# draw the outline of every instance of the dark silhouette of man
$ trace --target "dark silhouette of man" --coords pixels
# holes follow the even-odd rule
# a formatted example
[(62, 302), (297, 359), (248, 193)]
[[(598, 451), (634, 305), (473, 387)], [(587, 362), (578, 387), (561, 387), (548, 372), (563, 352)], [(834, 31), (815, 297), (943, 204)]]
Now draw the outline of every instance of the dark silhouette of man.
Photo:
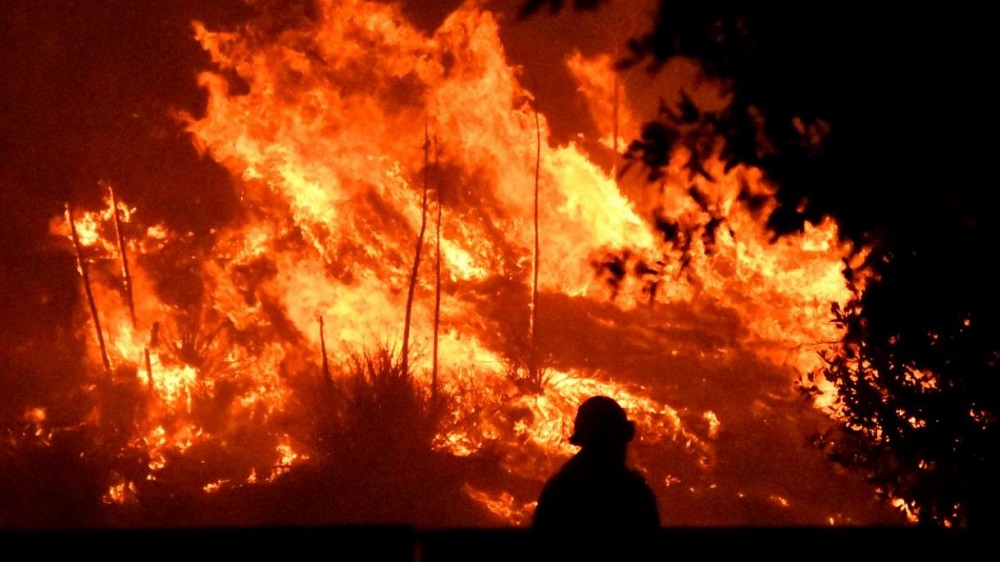
[(576, 415), (574, 430), (569, 442), (582, 448), (543, 486), (534, 515), (533, 528), (540, 531), (549, 531), (560, 534), (588, 531), (602, 536), (627, 534), (651, 537), (660, 527), (660, 518), (656, 496), (640, 474), (626, 465), (627, 446), (635, 437), (635, 425), (616, 401), (606, 396), (595, 396), (582, 403)]

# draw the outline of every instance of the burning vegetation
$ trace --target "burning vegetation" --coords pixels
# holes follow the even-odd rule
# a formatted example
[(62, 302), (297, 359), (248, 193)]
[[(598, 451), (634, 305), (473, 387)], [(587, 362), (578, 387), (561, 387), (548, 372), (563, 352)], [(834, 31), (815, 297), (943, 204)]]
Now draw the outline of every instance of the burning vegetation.
[[(829, 491), (787, 472), (787, 467), (827, 471), (829, 483), (847, 480), (820, 461), (800, 460), (802, 437), (836, 405), (833, 386), (815, 378), (847, 331), (839, 316), (865, 288), (867, 249), (843, 241), (831, 217), (808, 224), (799, 232), (776, 236), (767, 223), (776, 206), (774, 188), (754, 166), (731, 166), (682, 146), (661, 163), (652, 182), (602, 164), (639, 126), (624, 98), (608, 123), (608, 85), (618, 85), (610, 58), (575, 55), (565, 61), (586, 99), (604, 148), (554, 140), (551, 126), (505, 53), (497, 17), (474, 1), (462, 5), (431, 32), (415, 27), (395, 5), (363, 0), (319, 0), (314, 13), (278, 21), (262, 17), (223, 31), (195, 22), (190, 31), (215, 65), (197, 78), (208, 99), (204, 113), (174, 115), (200, 153), (228, 170), (237, 189), (238, 210), (224, 225), (201, 235), (177, 230), (139, 202), (118, 196), (129, 186), (102, 184), (103, 205), (72, 207), (50, 220), (51, 241), (76, 262), (80, 300), (71, 317), (81, 370), (52, 402), (27, 405), (3, 433), (3, 523), (12, 527), (411, 522), (426, 526), (522, 525), (529, 520), (540, 485), (574, 450), (567, 440), (577, 405), (592, 394), (612, 395), (639, 425), (634, 462), (659, 494), (666, 524), (862, 524), (894, 520), (868, 489), (852, 481), (851, 508), (809, 504)], [(795, 384), (813, 374), (816, 403), (802, 403)], [(936, 379), (914, 372), (914, 384), (932, 385)], [(790, 443), (768, 450), (768, 439)]]

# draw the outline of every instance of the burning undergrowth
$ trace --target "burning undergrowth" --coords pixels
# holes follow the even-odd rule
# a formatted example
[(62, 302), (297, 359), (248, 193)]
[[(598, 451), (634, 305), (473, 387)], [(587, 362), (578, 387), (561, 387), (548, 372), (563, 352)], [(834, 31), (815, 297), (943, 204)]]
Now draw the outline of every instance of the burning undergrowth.
[[(766, 417), (785, 402), (795, 379), (817, 367), (822, 346), (840, 336), (829, 308), (850, 298), (841, 273), (856, 250), (839, 242), (833, 221), (808, 226), (802, 234), (775, 239), (765, 226), (772, 194), (756, 170), (703, 163), (704, 175), (690, 176), (681, 152), (640, 199), (625, 195), (615, 179), (575, 144), (557, 145), (504, 55), (495, 18), (473, 2), (458, 9), (430, 36), (409, 25), (396, 7), (375, 2), (322, 0), (312, 16), (277, 26), (254, 20), (233, 31), (212, 31), (195, 22), (194, 33), (219, 69), (200, 76), (209, 100), (204, 116), (180, 116), (195, 145), (232, 174), (241, 193), (238, 217), (205, 239), (177, 232), (140, 205), (117, 200), (111, 187), (102, 209), (68, 209), (51, 227), (68, 255), (76, 255), (86, 300), (74, 319), (88, 348), (74, 399), (85, 406), (69, 421), (41, 407), (25, 412), (20, 434), (9, 433), (0, 453), (21, 463), (52, 465), (57, 484), (7, 502), (7, 506), (75, 504), (74, 517), (44, 512), (26, 523), (11, 511), (2, 517), (19, 525), (113, 525), (315, 523), (410, 521), (426, 526), (524, 524), (543, 480), (574, 450), (566, 441), (577, 405), (593, 393), (615, 396), (640, 426), (634, 459), (662, 496), (724, 494), (719, 512), (748, 494), (779, 506), (788, 501), (746, 486), (718, 491), (716, 473), (733, 470), (719, 455), (762, 454), (721, 440), (721, 428)], [(71, 489), (71, 497), (49, 498), (42, 491)], [(15, 470), (1, 488), (15, 490), (20, 479)], [(741, 394), (760, 396), (746, 414)], [(810, 512), (807, 522), (841, 516)], [(727, 374), (745, 379), (738, 392)], [(711, 509), (689, 521), (711, 518)]]

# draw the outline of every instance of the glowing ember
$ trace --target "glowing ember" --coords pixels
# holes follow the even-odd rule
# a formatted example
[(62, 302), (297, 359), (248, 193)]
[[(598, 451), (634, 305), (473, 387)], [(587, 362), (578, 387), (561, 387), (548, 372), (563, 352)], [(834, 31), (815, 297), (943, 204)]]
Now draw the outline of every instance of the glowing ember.
[(478, 501), (502, 520), (514, 525), (525, 525), (529, 523), (537, 503), (533, 501), (525, 504), (519, 504), (515, 498), (508, 492), (501, 492), (494, 494), (466, 485), (466, 494)]
[(137, 490), (133, 482), (121, 482), (110, 487), (103, 499), (104, 502), (110, 504), (124, 504), (128, 502), (133, 501)]

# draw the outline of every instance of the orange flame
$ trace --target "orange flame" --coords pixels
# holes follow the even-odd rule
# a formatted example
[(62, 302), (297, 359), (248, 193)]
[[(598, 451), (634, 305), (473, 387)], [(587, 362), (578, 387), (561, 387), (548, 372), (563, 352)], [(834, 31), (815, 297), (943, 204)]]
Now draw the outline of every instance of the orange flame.
[[(511, 474), (540, 480), (575, 450), (567, 441), (577, 406), (588, 396), (602, 393), (616, 398), (636, 421), (645, 444), (677, 447), (706, 469), (714, 464), (714, 442), (726, 420), (713, 410), (684, 414), (653, 395), (649, 387), (615, 381), (614, 374), (577, 367), (548, 368), (541, 388), (525, 393), (511, 373), (516, 347), (487, 320), (484, 303), (497, 298), (517, 303), (527, 294), (533, 244), (533, 202), (536, 134), (532, 94), (519, 84), (517, 70), (507, 62), (495, 18), (472, 1), (459, 8), (430, 36), (410, 25), (395, 5), (361, 0), (320, 0), (321, 17), (272, 37), (251, 27), (225, 33), (194, 24), (195, 36), (221, 70), (235, 73), (250, 86), (246, 93), (231, 93), (223, 75), (205, 72), (198, 80), (209, 96), (205, 116), (185, 120), (195, 146), (230, 170), (242, 189), (242, 215), (215, 236), (211, 252), (192, 267), (209, 306), (200, 310), (160, 297), (154, 282), (170, 249), (185, 240), (166, 225), (154, 224), (128, 236), (138, 323), (131, 323), (113, 263), (121, 259), (111, 231), (112, 207), (74, 217), (87, 259), (97, 267), (94, 284), (116, 374), (142, 386), (145, 410), (131, 443), (149, 453), (149, 479), (203, 442), (240, 452), (231, 437), (250, 427), (262, 430), (270, 465), (243, 466), (240, 473), (206, 479), (201, 488), (209, 493), (229, 482), (268, 483), (311, 459), (274, 422), (290, 405), (292, 364), (319, 360), (321, 344), (315, 318), (326, 319), (326, 344), (338, 358), (398, 334), (420, 218), (425, 126), (435, 137), (431, 188), (442, 194), (441, 385), (452, 407), (433, 444), (437, 450), (464, 457), (498, 441), (507, 448), (503, 467)], [(789, 381), (819, 366), (818, 348), (840, 338), (839, 328), (829, 321), (831, 303), (845, 303), (850, 296), (842, 275), (845, 262), (860, 252), (839, 241), (833, 220), (807, 226), (800, 235), (774, 239), (764, 221), (774, 206), (773, 191), (757, 170), (708, 161), (705, 168), (716, 179), (690, 178), (678, 153), (654, 194), (635, 200), (624, 193), (613, 176), (576, 144), (554, 145), (546, 119), (541, 115), (539, 292), (585, 306), (611, 305), (624, 314), (643, 314), (651, 307), (685, 304), (731, 310), (741, 327), (711, 346), (718, 355), (749, 348), (762, 360), (789, 369)], [(412, 321), (417, 347), (431, 347), (435, 279), (426, 266), (420, 272)], [(508, 522), (525, 522), (534, 504), (505, 492), (490, 494), (469, 485), (466, 492)], [(605, 255), (625, 256), (626, 265), (660, 264), (640, 275), (624, 276), (612, 292), (593, 264)], [(578, 77), (596, 80), (609, 61), (572, 57), (567, 63)], [(680, 225), (688, 244), (666, 241), (653, 223), (653, 215)], [(121, 481), (109, 489), (108, 501), (123, 503), (135, 492), (135, 483)], [(430, 357), (411, 360), (418, 381), (430, 381)], [(602, 83), (581, 82), (581, 91), (595, 98), (608, 95)], [(131, 209), (121, 219), (135, 230), (142, 211)], [(67, 224), (57, 218), (52, 233), (68, 237)], [(621, 135), (634, 135), (635, 119), (627, 116)], [(524, 308), (500, 319), (514, 324)], [(681, 480), (668, 474), (657, 478), (673, 485)], [(751, 208), (747, 194), (766, 203)], [(919, 385), (934, 380), (913, 373)]]

